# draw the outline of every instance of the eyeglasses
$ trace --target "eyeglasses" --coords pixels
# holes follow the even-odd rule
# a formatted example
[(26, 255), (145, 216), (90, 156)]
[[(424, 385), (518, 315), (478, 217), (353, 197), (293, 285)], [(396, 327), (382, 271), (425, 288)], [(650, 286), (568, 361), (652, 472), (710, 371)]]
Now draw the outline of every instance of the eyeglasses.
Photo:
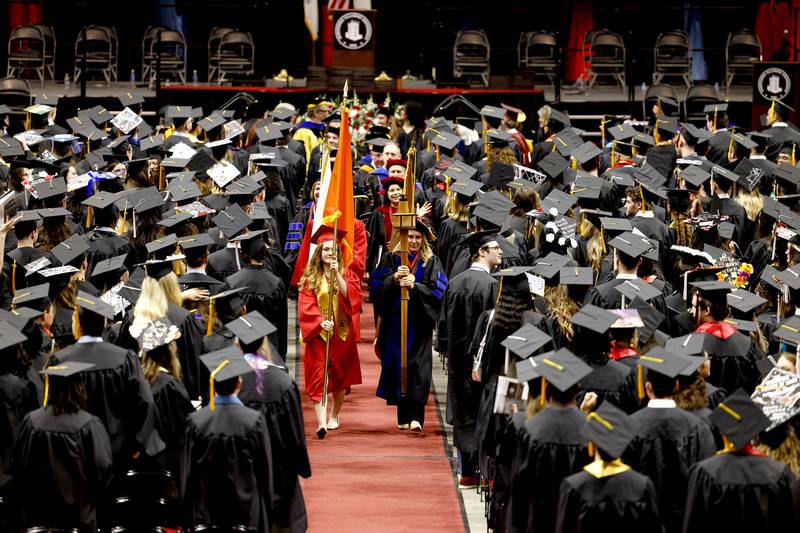
[(495, 245), (493, 246), (485, 246), (484, 249), (489, 250), (499, 250), (501, 247), (499, 245)]

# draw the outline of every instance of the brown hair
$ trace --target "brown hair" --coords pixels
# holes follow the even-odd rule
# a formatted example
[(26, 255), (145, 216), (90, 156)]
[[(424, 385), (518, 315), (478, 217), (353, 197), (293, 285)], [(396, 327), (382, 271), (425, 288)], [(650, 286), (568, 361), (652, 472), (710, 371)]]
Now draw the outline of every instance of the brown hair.
[[(319, 290), (321, 280), (325, 274), (324, 264), (321, 257), (323, 245), (318, 245), (315, 250), (304, 271), (299, 283), (300, 290), (309, 290), (315, 293)], [(338, 260), (339, 272), (343, 272), (343, 263)], [(337, 258), (341, 258), (341, 250), (337, 248)]]
[(704, 378), (698, 375), (693, 383), (687, 387), (681, 389), (680, 392), (673, 397), (677, 407), (689, 411), (698, 410), (709, 406), (705, 390), (705, 382)]
[(578, 312), (581, 307), (569, 297), (566, 285), (560, 284), (556, 286), (545, 285), (545, 292), (544, 297), (548, 313), (548, 318), (554, 318), (568, 340), (572, 341), (574, 334), (574, 329), (571, 320), (572, 316)]
[(142, 351), (142, 368), (145, 379), (150, 384), (154, 383), (163, 367), (169, 374), (180, 380), (182, 376), (180, 363), (177, 357), (177, 344), (173, 341), (166, 345), (160, 346), (152, 350), (146, 352)]

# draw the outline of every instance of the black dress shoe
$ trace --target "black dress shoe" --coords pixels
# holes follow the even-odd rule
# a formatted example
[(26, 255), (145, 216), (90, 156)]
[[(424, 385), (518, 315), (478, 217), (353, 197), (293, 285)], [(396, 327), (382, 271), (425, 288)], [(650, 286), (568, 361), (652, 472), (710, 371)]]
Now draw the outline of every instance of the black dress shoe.
[(322, 426), (317, 429), (316, 434), (317, 438), (321, 440), (325, 438), (328, 432), (326, 426)]

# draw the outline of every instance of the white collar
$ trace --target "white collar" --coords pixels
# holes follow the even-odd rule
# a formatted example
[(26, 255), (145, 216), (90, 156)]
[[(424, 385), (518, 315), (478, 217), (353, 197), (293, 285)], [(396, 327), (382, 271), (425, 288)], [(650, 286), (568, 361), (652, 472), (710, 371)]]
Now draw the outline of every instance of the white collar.
[(646, 211), (641, 211), (641, 210), (636, 212), (635, 217), (644, 218), (654, 218), (654, 213), (652, 210)]
[(103, 342), (103, 341), (102, 337), (97, 337), (85, 335), (82, 335), (77, 341), (77, 343), (94, 343)]
[(765, 160), (768, 158), (764, 155), (763, 155), (755, 154), (757, 155), (752, 155), (748, 158), (751, 160)]
[(633, 280), (638, 278), (639, 277), (635, 274), (618, 273), (616, 276), (616, 279), (621, 279), (625, 280), (625, 279), (629, 280)]
[(488, 274), (491, 274), (490, 269), (486, 266), (478, 262), (473, 262), (470, 267), (470, 269), (476, 270), (480, 270), (484, 271)]
[(234, 241), (236, 242), (229, 242), (226, 244), (226, 248), (238, 248), (238, 241)]
[(729, 194), (725, 193), (719, 192), (715, 194), (717, 194), (718, 198), (723, 199), (730, 199), (730, 198)]
[(772, 124), (772, 127), (788, 127), (788, 124), (785, 122), (780, 122), (780, 121)]
[(206, 271), (204, 267), (199, 267), (201, 268), (187, 268), (186, 273), (187, 274), (193, 273), (197, 273), (206, 275)]
[(650, 399), (647, 406), (649, 408), (676, 408), (676, 402), (672, 399)]

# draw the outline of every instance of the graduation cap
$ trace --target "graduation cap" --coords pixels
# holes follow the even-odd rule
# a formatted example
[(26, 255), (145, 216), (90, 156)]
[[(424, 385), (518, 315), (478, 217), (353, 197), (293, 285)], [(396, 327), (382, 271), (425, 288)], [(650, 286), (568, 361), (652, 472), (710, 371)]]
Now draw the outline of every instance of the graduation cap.
[(631, 232), (632, 233), (624, 233), (616, 237), (608, 242), (608, 245), (624, 253), (633, 258), (642, 257), (651, 247), (635, 234)]
[(724, 281), (715, 280), (711, 281), (696, 281), (690, 282), (690, 285), (698, 289), (702, 297), (712, 301), (716, 301), (720, 303), (726, 303), (727, 299), (727, 294), (731, 292), (735, 287), (729, 283)]
[(764, 169), (756, 165), (748, 158), (742, 159), (734, 170), (734, 172), (739, 178), (737, 182), (741, 186), (745, 187), (748, 191), (752, 191), (759, 183), (762, 178), (766, 173)]
[(147, 325), (135, 334), (131, 332), (138, 342), (142, 351), (147, 352), (166, 345), (182, 336), (178, 327), (172, 324), (167, 317), (163, 317), (156, 320), (149, 321)]
[(793, 315), (778, 324), (778, 325), (772, 335), (776, 338), (782, 340), (794, 345), (800, 345), (800, 317)]
[(570, 257), (553, 252), (551, 252), (546, 256), (537, 260), (531, 268), (533, 273), (547, 280), (551, 280), (557, 283), (558, 281), (554, 277), (559, 275), (562, 268), (566, 267), (570, 261)]
[(697, 332), (682, 336), (668, 339), (666, 343), (665, 348), (668, 352), (680, 355), (689, 356), (703, 355), (711, 349), (713, 344), (712, 335)]
[(501, 238), (495, 231), (480, 231), (478, 232), (472, 233), (465, 237), (461, 242), (468, 247), (469, 252), (471, 256), (477, 254), (480, 249), (481, 248), (486, 245)]
[(97, 105), (91, 108), (78, 111), (78, 116), (87, 118), (94, 122), (95, 124), (100, 125), (104, 124), (114, 117), (101, 105)]
[(506, 114), (506, 110), (502, 108), (493, 106), (487, 105), (480, 109), (480, 114), (483, 116), (494, 118), (502, 120)]
[(633, 231), (633, 227), (629, 219), (621, 218), (600, 217), (599, 220), (602, 228), (607, 232), (620, 232), (624, 233)]
[(708, 115), (713, 115), (719, 113), (726, 113), (728, 109), (728, 102), (718, 102), (720, 103), (709, 104), (704, 107), (703, 112)]
[(212, 221), (222, 232), (226, 238), (231, 238), (240, 232), (250, 224), (252, 220), (243, 210), (238, 204), (233, 204), (213, 217)]
[(652, 350), (646, 354), (639, 357), (638, 362), (639, 365), (668, 378), (675, 378), (687, 367), (691, 364), (691, 360), (687, 357), (683, 355), (675, 354), (662, 350)]
[(238, 348), (234, 347), (229, 347), (200, 356), (200, 359), (210, 372), (210, 380), (209, 405), (212, 412), (215, 408), (215, 396), (214, 391), (215, 385), (253, 372), (253, 369)]
[(490, 191), (482, 196), (478, 204), (474, 207), (473, 214), (477, 217), (489, 222), (499, 227), (503, 225), (505, 220), (514, 204), (505, 196), (497, 191)]
[(197, 122), (198, 126), (207, 131), (209, 131), (215, 128), (220, 127), (226, 123), (226, 119), (220, 113), (214, 112), (209, 116), (202, 119)]
[(166, 111), (165, 118), (170, 119), (180, 119), (199, 118), (203, 116), (202, 108), (193, 108), (190, 106), (169, 106)]
[(491, 129), (486, 132), (487, 140), (489, 144), (503, 146), (508, 144), (512, 140), (513, 136), (506, 131), (497, 129)]
[(127, 91), (118, 96), (118, 98), (120, 103), (123, 108), (135, 105), (140, 105), (144, 103), (145, 99), (142, 95), (134, 91)]
[(174, 262), (185, 258), (185, 255), (172, 255), (162, 259), (150, 259), (138, 265), (143, 267), (147, 276), (159, 280), (174, 271)]
[(521, 358), (528, 358), (542, 347), (552, 340), (552, 337), (543, 332), (531, 324), (527, 323), (514, 332), (501, 342), (501, 345)]
[(671, 138), (677, 134), (678, 128), (678, 119), (664, 116), (657, 116), (655, 123), (655, 130), (660, 134), (664, 134)]
[(567, 193), (558, 189), (554, 189), (541, 201), (542, 211), (554, 215), (564, 215), (576, 204), (576, 199)]
[(627, 279), (613, 288), (618, 292), (628, 299), (629, 301), (638, 298), (648, 301), (660, 295), (661, 291), (654, 287), (650, 284), (640, 278), (635, 279)]
[(570, 155), (576, 159), (578, 163), (582, 165), (595, 158), (602, 155), (603, 151), (592, 142), (587, 141), (572, 151)]
[(639, 345), (647, 344), (661, 325), (666, 319), (665, 315), (657, 310), (645, 300), (637, 297), (632, 300), (628, 305), (628, 310), (636, 310), (642, 323), (638, 330)]
[(430, 137), (431, 143), (447, 150), (453, 150), (461, 140), (461, 138), (454, 134), (432, 129), (425, 130), (431, 132)]
[(450, 185), (450, 190), (459, 194), (466, 198), (470, 198), (474, 196), (483, 185), (481, 182), (470, 180), (460, 180), (455, 182)]
[(639, 328), (644, 326), (644, 324), (637, 309), (629, 308), (625, 309), (609, 309), (610, 312), (617, 316), (617, 320), (609, 327), (612, 329), (624, 329)]
[(246, 315), (238, 318), (226, 324), (225, 327), (229, 330), (245, 345), (250, 345), (259, 340), (277, 331), (277, 328), (267, 319), (257, 311), (251, 311)]
[(139, 149), (145, 152), (160, 147), (164, 142), (163, 136), (158, 135), (155, 135), (140, 139)]
[(62, 177), (56, 177), (40, 181), (34, 184), (34, 190), (41, 201), (52, 197), (63, 196), (67, 193), (67, 189), (66, 180)]
[(206, 233), (202, 233), (178, 238), (176, 242), (184, 251), (188, 251), (213, 245), (215, 241)]
[(563, 127), (567, 127), (571, 124), (570, 119), (566, 114), (551, 107), (548, 122), (548, 124), (553, 124), (562, 125)]
[(751, 319), (736, 319), (731, 317), (724, 319), (724, 323), (725, 322), (732, 325), (739, 331), (748, 333), (758, 331), (758, 327), (755, 322)]
[(583, 438), (592, 443), (610, 457), (615, 458), (620, 458), (635, 435), (636, 430), (633, 419), (611, 402), (603, 402), (595, 411), (590, 413), (581, 432)]
[(733, 445), (736, 449), (740, 449), (750, 442), (754, 437), (770, 426), (770, 420), (744, 390), (740, 388), (723, 401), (708, 415), (709, 419), (718, 429)]
[(271, 140), (282, 138), (284, 134), (280, 127), (269, 121), (264, 120), (259, 122), (253, 127), (260, 143), (267, 142)]
[(552, 152), (539, 161), (538, 165), (542, 172), (543, 172), (553, 179), (557, 178), (561, 173), (569, 167), (568, 161), (556, 152)]
[[(45, 386), (45, 391), (43, 401), (43, 406), (46, 407), (48, 402), (49, 382), (51, 378), (59, 380), (77, 379), (80, 373), (95, 367), (94, 363), (71, 361), (67, 361), (54, 365), (50, 365), (39, 372), (44, 376)], [(1, 331), (4, 327), (0, 326)]]
[(188, 288), (208, 288), (220, 285), (224, 285), (221, 281), (200, 272), (189, 272), (178, 279), (178, 283), (187, 287)]
[(680, 177), (686, 182), (691, 185), (696, 189), (700, 187), (711, 178), (711, 174), (698, 165), (692, 165), (679, 172)]
[[(579, 172), (576, 176), (572, 189), (570, 193), (576, 199), (594, 200), (599, 199), (602, 193), (603, 185), (603, 180), (598, 177)], [(581, 202), (578, 202), (581, 206)]]
[(617, 316), (607, 310), (601, 308), (591, 304), (585, 304), (571, 319), (571, 323), (601, 334), (606, 333), (613, 323), (617, 322)]
[(735, 290), (727, 294), (727, 302), (730, 307), (741, 313), (745, 314), (750, 313), (760, 306), (767, 302), (767, 300), (758, 295), (748, 291), (742, 290)]
[(582, 140), (573, 128), (565, 128), (564, 130), (554, 135), (552, 142), (558, 152), (565, 157), (569, 157), (572, 153), (572, 152), (583, 144)]
[(541, 377), (537, 369), (537, 365), (533, 357), (529, 357), (516, 362), (515, 366), (516, 372), (516, 379), (520, 382), (526, 382)]
[(179, 212), (168, 216), (159, 221), (157, 224), (162, 226), (170, 230), (174, 231), (180, 224), (185, 223), (195, 218), (194, 214), (187, 212)]
[(86, 292), (79, 290), (76, 299), (77, 306), (84, 309), (101, 316), (110, 320), (114, 319), (115, 313), (114, 308), (110, 305), (102, 301), (98, 298)]
[(693, 145), (700, 144), (709, 140), (710, 136), (709, 131), (697, 127), (692, 124), (687, 122), (681, 124), (681, 134), (688, 143), (688, 144)]
[(41, 311), (45, 310), (50, 306), (49, 289), (49, 283), (42, 284), (28, 287), (24, 289), (19, 289), (12, 298), (12, 309), (19, 305), (28, 304), (24, 307), (30, 307)]
[(58, 243), (51, 251), (61, 264), (66, 266), (89, 250), (89, 246), (85, 236), (76, 234), (74, 234), (67, 239)]
[(649, 135), (642, 133), (637, 133), (635, 136), (631, 138), (631, 142), (641, 153), (645, 153), (649, 148), (656, 145), (655, 138)]
[(560, 269), (559, 274), (559, 279), (561, 284), (569, 285), (592, 286), (594, 283), (594, 270), (590, 267), (565, 266)]
[(612, 127), (608, 130), (612, 137), (614, 141), (624, 141), (632, 138), (636, 135), (637, 131), (630, 124), (626, 123), (621, 123)]
[(283, 103), (285, 104), (280, 104), (273, 110), (269, 112), (269, 116), (281, 121), (286, 121), (298, 112), (289, 104)]
[[(565, 392), (586, 377), (593, 371), (591, 367), (566, 348), (562, 348), (557, 351), (546, 353), (535, 357), (537, 371), (543, 379), (547, 381), (559, 390)], [(547, 399), (543, 397), (539, 399), (543, 402)]]
[(6, 158), (24, 156), (25, 152), (20, 142), (12, 137), (0, 137), (0, 157)]
[(527, 274), (532, 271), (532, 267), (526, 266), (515, 266), (507, 268), (501, 269), (492, 274), (493, 277), (500, 280), (499, 293), (505, 291), (509, 293), (530, 294), (530, 283)]

